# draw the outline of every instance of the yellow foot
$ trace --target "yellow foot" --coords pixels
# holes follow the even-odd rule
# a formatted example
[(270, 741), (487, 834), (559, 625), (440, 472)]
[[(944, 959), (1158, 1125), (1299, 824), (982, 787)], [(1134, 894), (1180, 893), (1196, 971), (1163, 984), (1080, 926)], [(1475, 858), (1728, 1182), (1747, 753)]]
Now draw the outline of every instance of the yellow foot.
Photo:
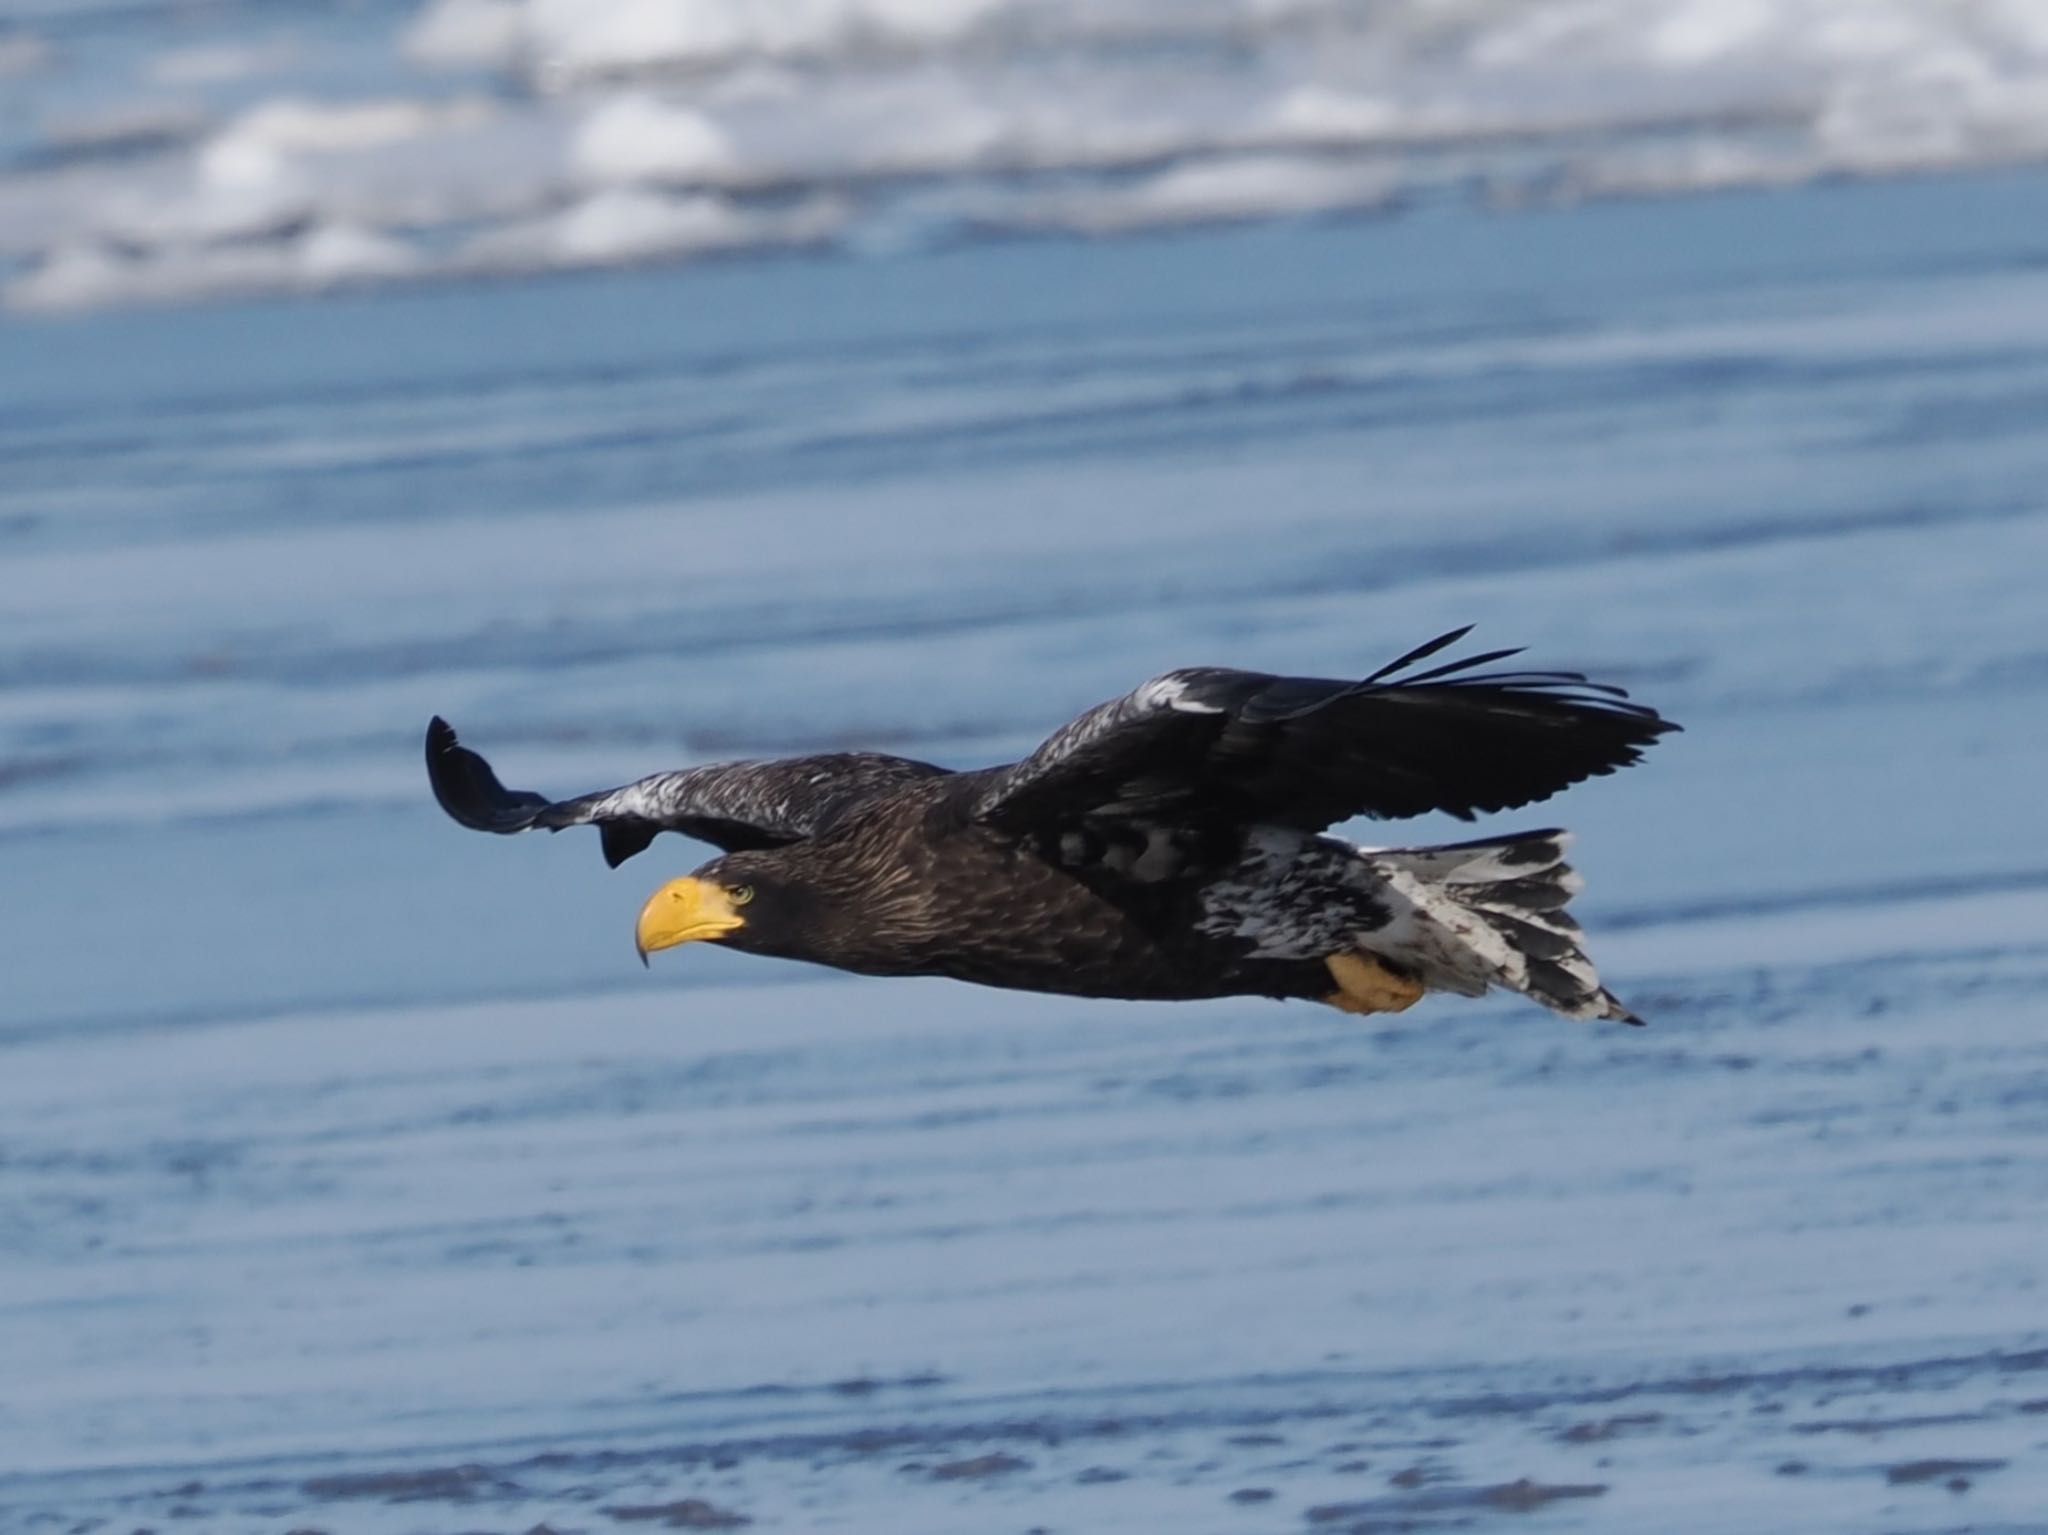
[(1419, 981), (1397, 973), (1376, 960), (1360, 954), (1346, 952), (1330, 956), (1324, 961), (1339, 989), (1323, 999), (1326, 1004), (1350, 1013), (1361, 1014), (1402, 1011), (1421, 998), (1425, 989)]

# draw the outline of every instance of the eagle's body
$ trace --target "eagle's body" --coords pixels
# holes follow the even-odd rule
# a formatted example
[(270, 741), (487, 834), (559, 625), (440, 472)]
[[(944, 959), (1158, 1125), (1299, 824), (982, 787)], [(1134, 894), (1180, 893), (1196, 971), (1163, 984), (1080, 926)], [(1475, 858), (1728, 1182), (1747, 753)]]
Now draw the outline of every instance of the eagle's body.
[(1571, 673), (1475, 673), (1499, 653), (1397, 679), (1395, 675), (1463, 634), (1427, 645), (1359, 684), (1209, 669), (1171, 673), (1078, 718), (1020, 763), (960, 773), (892, 756), (852, 753), (687, 769), (562, 803), (510, 790), (437, 719), (428, 733), (429, 774), (443, 807), (463, 824), (496, 832), (597, 823), (615, 866), (669, 828), (724, 846), (726, 854), (657, 893), (641, 916), (641, 951), (696, 939), (870, 975), (925, 975), (1068, 995), (1163, 1000), (1245, 995), (1315, 999), (1358, 1012), (1403, 1008), (1429, 988), (1471, 994), (1502, 984), (1575, 1017), (1632, 1017), (1599, 983), (1563, 908), (1576, 888), (1559, 831), (1435, 848), (1365, 851), (1319, 832), (1351, 814), (1472, 813), (1524, 803), (1631, 761), (1670, 724)]
[(761, 923), (733, 945), (776, 957), (804, 959), (868, 975), (932, 975), (996, 986), (1101, 997), (1187, 999), (1247, 993), (1275, 996), (1322, 995), (1331, 985), (1319, 961), (1250, 955), (1216, 925), (1230, 893), (1249, 893), (1241, 879), (1247, 860), (1224, 849), (1207, 882), (1185, 877), (1117, 886), (1061, 861), (1056, 850), (984, 827), (967, 814), (975, 784), (963, 775), (896, 788), (867, 801), (830, 832), (770, 855), (735, 854), (720, 862), (721, 872), (754, 889), (757, 908), (767, 893), (802, 902), (801, 921)]

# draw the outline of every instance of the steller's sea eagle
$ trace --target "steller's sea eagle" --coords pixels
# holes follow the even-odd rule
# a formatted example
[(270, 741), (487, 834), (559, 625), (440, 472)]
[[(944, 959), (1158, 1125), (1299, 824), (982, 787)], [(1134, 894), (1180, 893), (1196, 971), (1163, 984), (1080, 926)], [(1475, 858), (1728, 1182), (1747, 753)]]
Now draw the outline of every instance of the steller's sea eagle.
[(696, 940), (873, 975), (933, 975), (1024, 990), (1108, 998), (1189, 999), (1245, 995), (1310, 999), (1358, 1013), (1401, 1010), (1434, 989), (1472, 996), (1503, 986), (1568, 1016), (1640, 1022), (1599, 981), (1565, 906), (1581, 883), (1563, 861), (1568, 834), (1552, 829), (1448, 845), (1368, 850), (1320, 833), (1351, 816), (1401, 818), (1438, 810), (1463, 818), (1518, 807), (1631, 763), (1674, 723), (1575, 672), (1486, 671), (1512, 649), (1415, 669), (1469, 632), (1463, 628), (1424, 644), (1360, 682), (1293, 678), (1222, 668), (1177, 669), (1082, 714), (1017, 763), (962, 772), (878, 753), (846, 753), (692, 767), (564, 801), (506, 788), (439, 717), (425, 736), (430, 783), (441, 806), (463, 826), (500, 833), (595, 824), (613, 867), (672, 829), (725, 852), (654, 893), (637, 921), (640, 955)]

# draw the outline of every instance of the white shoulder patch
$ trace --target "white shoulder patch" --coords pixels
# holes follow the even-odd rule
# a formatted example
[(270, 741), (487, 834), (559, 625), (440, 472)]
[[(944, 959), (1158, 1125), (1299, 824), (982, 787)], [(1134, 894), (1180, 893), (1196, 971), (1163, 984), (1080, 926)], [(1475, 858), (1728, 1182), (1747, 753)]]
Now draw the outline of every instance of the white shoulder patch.
[(1218, 714), (1223, 712), (1222, 706), (1196, 701), (1188, 697), (1188, 683), (1178, 677), (1166, 676), (1149, 681), (1138, 690), (1137, 701), (1144, 708), (1167, 708), (1175, 711), (1196, 714)]

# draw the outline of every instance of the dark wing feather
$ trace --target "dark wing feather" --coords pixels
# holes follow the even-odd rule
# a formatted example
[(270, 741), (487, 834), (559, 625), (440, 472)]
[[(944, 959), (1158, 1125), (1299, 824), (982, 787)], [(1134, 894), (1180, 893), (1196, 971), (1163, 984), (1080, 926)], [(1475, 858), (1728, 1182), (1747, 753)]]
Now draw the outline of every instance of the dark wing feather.
[(1465, 819), (1538, 801), (1582, 780), (1633, 763), (1659, 735), (1679, 728), (1617, 689), (1569, 672), (1479, 670), (1519, 652), (1495, 651), (1402, 675), (1466, 635), (1463, 628), (1425, 644), (1361, 682), (1297, 678), (1215, 668), (1171, 672), (1078, 717), (1027, 758), (994, 776), (974, 807), (978, 819), (1015, 830), (1044, 829), (1077, 819), (1256, 820), (1315, 830), (1358, 814), (1396, 819), (1439, 810)]
[(645, 848), (661, 831), (675, 831), (730, 852), (787, 845), (820, 833), (851, 807), (879, 792), (948, 771), (933, 765), (881, 754), (843, 753), (771, 761), (719, 764), (657, 774), (620, 787), (556, 802), (534, 792), (505, 789), (484, 757), (460, 745), (453, 728), (437, 716), (428, 726), (425, 749), (429, 778), (436, 800), (455, 821), (471, 829), (507, 834), (538, 827), (551, 830), (596, 823), (607, 863), (614, 867)]

